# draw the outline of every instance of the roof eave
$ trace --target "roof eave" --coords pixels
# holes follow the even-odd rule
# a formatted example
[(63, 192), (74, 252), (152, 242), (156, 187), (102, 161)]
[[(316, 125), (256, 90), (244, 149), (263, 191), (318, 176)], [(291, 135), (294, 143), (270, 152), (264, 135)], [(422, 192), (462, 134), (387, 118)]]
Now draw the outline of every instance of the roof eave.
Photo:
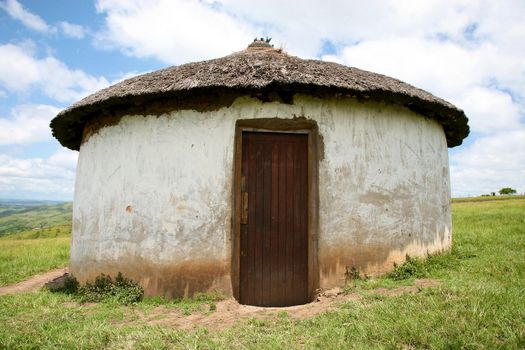
[(181, 91), (170, 91), (162, 93), (111, 97), (92, 104), (81, 105), (63, 110), (52, 120), (50, 125), (53, 135), (64, 146), (73, 150), (79, 150), (85, 125), (90, 121), (103, 115), (122, 116), (126, 114), (160, 114), (168, 111), (184, 109), (211, 110), (230, 105), (237, 96), (248, 95), (256, 96), (265, 102), (265, 96), (271, 92), (276, 93), (284, 103), (291, 103), (291, 95), (301, 93), (320, 97), (333, 96), (349, 96), (364, 100), (384, 101), (403, 106), (419, 114), (437, 121), (442, 125), (446, 136), (448, 148), (461, 145), (462, 141), (469, 133), (468, 120), (463, 111), (449, 104), (428, 101), (404, 94), (378, 90), (363, 91), (298, 84), (286, 85), (273, 84), (264, 88), (256, 87), (231, 88), (219, 87), (211, 87), (190, 89)]

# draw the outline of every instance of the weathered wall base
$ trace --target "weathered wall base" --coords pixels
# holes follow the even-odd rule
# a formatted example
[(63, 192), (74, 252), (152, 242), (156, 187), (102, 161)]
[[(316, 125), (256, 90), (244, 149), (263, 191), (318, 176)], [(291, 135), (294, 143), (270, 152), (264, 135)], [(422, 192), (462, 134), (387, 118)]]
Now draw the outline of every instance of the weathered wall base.
[(113, 262), (85, 261), (78, 263), (71, 261), (70, 269), (75, 276), (81, 276), (79, 282), (83, 283), (93, 280), (102, 273), (115, 277), (120, 271), (125, 276), (137, 282), (144, 288), (146, 296), (163, 296), (167, 298), (180, 297), (192, 297), (196, 292), (209, 291), (216, 291), (224, 295), (231, 295), (231, 282), (229, 276), (229, 264), (221, 261), (203, 260), (171, 264), (155, 264), (145, 260), (132, 257)]
[(406, 256), (415, 257), (423, 257), (449, 249), (451, 243), (449, 234), (445, 232), (448, 237), (443, 239), (439, 238), (432, 244), (422, 244), (415, 242), (407, 246), (402, 250), (392, 249), (392, 245), (386, 243), (380, 244), (368, 245), (358, 244), (354, 242), (343, 241), (339, 242), (334, 246), (324, 245), (320, 247), (320, 260), (321, 264), (320, 271), (320, 285), (325, 289), (343, 285), (346, 280), (347, 274), (353, 267), (357, 270), (361, 276), (367, 275), (371, 277), (379, 276), (393, 270), (395, 264), (401, 264), (406, 260)]

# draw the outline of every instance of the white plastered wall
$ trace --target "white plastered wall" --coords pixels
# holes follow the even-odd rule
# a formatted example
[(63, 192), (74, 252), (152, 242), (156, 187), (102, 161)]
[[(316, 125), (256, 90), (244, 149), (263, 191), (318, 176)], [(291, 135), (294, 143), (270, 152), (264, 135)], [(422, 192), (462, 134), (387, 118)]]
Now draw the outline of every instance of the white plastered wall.
[(80, 149), (74, 205), (71, 271), (81, 280), (92, 279), (101, 272), (112, 273), (121, 271), (142, 282), (148, 294), (189, 294), (200, 289), (217, 289), (230, 293), (229, 268), (231, 249), (232, 184), (235, 123), (237, 119), (306, 117), (317, 122), (323, 150), (319, 163), (319, 251), (321, 288), (343, 283), (345, 270), (353, 266), (366, 273), (376, 274), (389, 270), (395, 261), (403, 261), (405, 254), (422, 255), (450, 246), (451, 219), (447, 149), (445, 135), (439, 124), (401, 107), (372, 102), (360, 103), (353, 99), (322, 99), (295, 95), (294, 104), (266, 103), (247, 97), (238, 98), (231, 106), (208, 112), (185, 110), (157, 116), (132, 115), (123, 117), (117, 125), (106, 126), (85, 140)]

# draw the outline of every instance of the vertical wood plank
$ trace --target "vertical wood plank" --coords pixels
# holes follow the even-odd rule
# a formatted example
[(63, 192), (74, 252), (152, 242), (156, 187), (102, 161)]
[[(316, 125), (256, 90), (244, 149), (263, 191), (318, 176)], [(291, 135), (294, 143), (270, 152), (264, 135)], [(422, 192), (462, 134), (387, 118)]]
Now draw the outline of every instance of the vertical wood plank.
[(279, 229), (279, 153), (279, 144), (273, 142), (272, 146), (271, 159), (271, 205), (271, 255), (270, 260), (272, 263), (271, 279), (270, 283), (271, 287), (269, 299), (271, 300), (280, 300), (282, 297), (281, 293), (282, 283), (280, 279), (280, 264)]
[(262, 304), (269, 305), (271, 298), (271, 291), (273, 288), (271, 281), (272, 270), (273, 266), (271, 246), (272, 233), (271, 226), (271, 215), (272, 193), (272, 183), (271, 185), (272, 175), (271, 173), (272, 167), (271, 163), (272, 159), (272, 151), (273, 149), (272, 142), (262, 142), (263, 148), (262, 160), (263, 176), (263, 189), (264, 193), (263, 202), (263, 229), (262, 233), (263, 237), (262, 270), (262, 281), (263, 299)]
[[(247, 251), (248, 247), (248, 225), (242, 225), (241, 223), (239, 233), (240, 231), (239, 253), (240, 251), (239, 266), (239, 285), (241, 286), (239, 289), (239, 300), (245, 302), (249, 302), (247, 287), (249, 286), (249, 282), (246, 277), (247, 277), (246, 270), (249, 266), (247, 259), (249, 255)], [(248, 171), (248, 165), (247, 160), (249, 152), (248, 149), (249, 146), (247, 142), (246, 135), (242, 133), (241, 138), (241, 143), (244, 148), (244, 150), (241, 155), (241, 178), (245, 178), (245, 179), (249, 176)], [(242, 189), (247, 191), (247, 185)]]
[(256, 252), (254, 257), (255, 261), (255, 298), (254, 298), (259, 306), (263, 299), (264, 287), (262, 283), (263, 277), (263, 268), (262, 264), (263, 256), (262, 257), (263, 249), (263, 236), (264, 224), (263, 220), (264, 200), (263, 175), (263, 168), (261, 165), (260, 167), (263, 149), (260, 142), (254, 143), (256, 152), (255, 165), (256, 179), (255, 192), (256, 196), (255, 205), (255, 250)]
[(279, 217), (278, 215), (279, 227), (278, 231), (279, 239), (279, 246), (276, 254), (278, 254), (279, 278), (280, 297), (278, 298), (279, 303), (285, 304), (286, 298), (289, 292), (286, 271), (286, 233), (287, 231), (286, 222), (283, 218), (283, 213), (286, 213), (286, 150), (281, 143), (279, 145), (279, 165), (278, 163), (279, 175), (278, 197), (279, 205)]
[(293, 152), (293, 148), (291, 144), (287, 142), (286, 146), (286, 207), (285, 216), (283, 219), (286, 223), (286, 263), (285, 261), (286, 271), (287, 285), (289, 292), (286, 296), (285, 302), (288, 304), (292, 304), (295, 297), (297, 286), (295, 285), (295, 281), (293, 273), (293, 237), (294, 233), (293, 220), (293, 197), (294, 191), (293, 184), (294, 186), (293, 169), (294, 165)]

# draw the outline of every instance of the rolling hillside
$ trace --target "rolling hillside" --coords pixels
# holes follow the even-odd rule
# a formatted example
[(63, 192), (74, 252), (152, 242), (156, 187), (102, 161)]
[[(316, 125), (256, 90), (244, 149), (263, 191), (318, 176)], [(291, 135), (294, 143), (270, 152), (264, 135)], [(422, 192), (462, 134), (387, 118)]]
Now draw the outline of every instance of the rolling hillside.
[(35, 231), (56, 226), (71, 225), (72, 207), (72, 203), (43, 202), (35, 201), (20, 201), (0, 200), (0, 236), (2, 236), (22, 231), (35, 230)]

